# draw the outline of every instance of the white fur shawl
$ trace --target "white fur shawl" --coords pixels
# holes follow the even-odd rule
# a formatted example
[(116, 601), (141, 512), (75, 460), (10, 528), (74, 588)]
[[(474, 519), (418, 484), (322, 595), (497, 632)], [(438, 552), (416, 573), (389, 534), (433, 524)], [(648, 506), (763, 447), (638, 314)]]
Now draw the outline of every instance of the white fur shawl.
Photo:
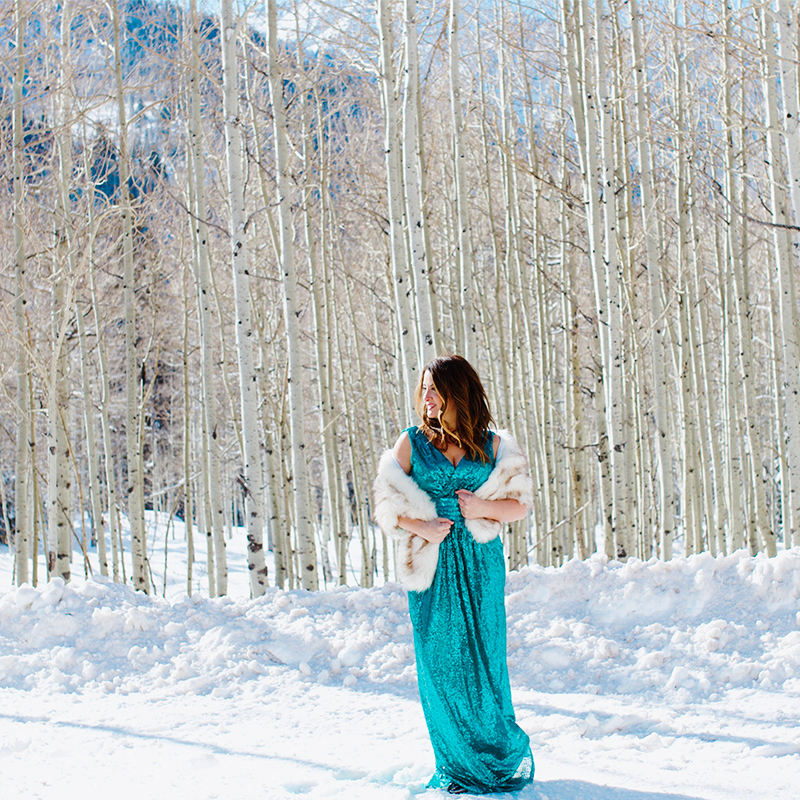
[[(392, 451), (388, 449), (381, 458), (373, 488), (375, 501), (374, 517), (385, 534), (398, 542), (396, 567), (398, 580), (409, 590), (422, 591), (431, 586), (438, 561), (439, 546), (398, 527), (398, 517), (430, 521), (437, 518), (435, 503), (398, 464)], [(533, 484), (529, 475), (526, 456), (509, 431), (499, 431), (500, 442), (495, 466), (488, 478), (475, 493), (478, 498), (487, 500), (514, 499), (530, 508), (533, 503)], [(502, 533), (502, 523), (488, 519), (466, 520), (466, 526), (477, 543), (486, 543)]]

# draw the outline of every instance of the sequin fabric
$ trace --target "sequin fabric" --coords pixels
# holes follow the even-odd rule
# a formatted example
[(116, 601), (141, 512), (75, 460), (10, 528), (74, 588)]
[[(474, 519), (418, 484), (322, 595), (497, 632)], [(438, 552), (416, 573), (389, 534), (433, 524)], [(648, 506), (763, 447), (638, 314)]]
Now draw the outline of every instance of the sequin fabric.
[(411, 444), (411, 476), (435, 503), (439, 515), (454, 521), (449, 535), (441, 542), (436, 573), (429, 590), (408, 593), (409, 607), (413, 626), (420, 696), (436, 760), (436, 771), (428, 786), (447, 789), (452, 783), (475, 794), (514, 790), (532, 782), (534, 770), (529, 738), (515, 722), (506, 658), (506, 624), (504, 598), (505, 568), (501, 538), (477, 545), (463, 522), (455, 492), (459, 489), (474, 491), (487, 479), (494, 465), (492, 439), (486, 444), (487, 463), (465, 457), (455, 466), (415, 427), (407, 429)]

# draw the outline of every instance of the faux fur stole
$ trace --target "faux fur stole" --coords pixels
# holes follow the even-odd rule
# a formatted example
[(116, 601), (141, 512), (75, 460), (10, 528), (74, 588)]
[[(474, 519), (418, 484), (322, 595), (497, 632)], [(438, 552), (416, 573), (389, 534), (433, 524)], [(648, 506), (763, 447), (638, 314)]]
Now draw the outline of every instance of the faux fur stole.
[[(374, 513), (377, 523), (385, 534), (398, 542), (396, 563), (398, 580), (409, 590), (422, 591), (429, 588), (433, 580), (438, 560), (439, 544), (434, 544), (399, 527), (397, 523), (400, 517), (430, 521), (437, 518), (436, 507), (429, 495), (419, 487), (415, 480), (400, 467), (390, 449), (381, 458), (373, 488), (375, 501)], [(500, 442), (495, 466), (487, 479), (475, 493), (481, 500), (514, 499), (529, 507), (533, 505), (533, 484), (528, 472), (527, 458), (511, 434), (505, 430), (497, 432)], [(502, 533), (502, 523), (487, 519), (465, 520), (466, 526), (476, 542), (484, 544)]]

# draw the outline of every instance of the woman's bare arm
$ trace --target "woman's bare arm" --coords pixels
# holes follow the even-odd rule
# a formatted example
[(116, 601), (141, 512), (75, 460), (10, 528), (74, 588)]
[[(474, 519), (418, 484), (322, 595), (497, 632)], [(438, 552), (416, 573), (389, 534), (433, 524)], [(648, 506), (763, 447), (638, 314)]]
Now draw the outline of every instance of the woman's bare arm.
[[(431, 521), (426, 521), (404, 517), (398, 517), (398, 523), (399, 527), (432, 543), (440, 543), (450, 532), (453, 521), (442, 517)], [(394, 456), (401, 468), (409, 475), (411, 468), (411, 445), (407, 432), (403, 432), (397, 441), (393, 449)]]
[(493, 500), (484, 500), (479, 498), (472, 492), (463, 489), (456, 491), (462, 516), (466, 519), (479, 519), (483, 518), (501, 522), (511, 522), (522, 519), (528, 514), (528, 507), (516, 500), (511, 499)]
[(394, 446), (392, 451), (395, 458), (406, 474), (410, 474), (411, 468), (411, 443), (407, 432), (403, 431)]
[(432, 543), (438, 544), (450, 533), (453, 521), (445, 518), (438, 518), (428, 521), (403, 517), (398, 517), (398, 524), (399, 527)]

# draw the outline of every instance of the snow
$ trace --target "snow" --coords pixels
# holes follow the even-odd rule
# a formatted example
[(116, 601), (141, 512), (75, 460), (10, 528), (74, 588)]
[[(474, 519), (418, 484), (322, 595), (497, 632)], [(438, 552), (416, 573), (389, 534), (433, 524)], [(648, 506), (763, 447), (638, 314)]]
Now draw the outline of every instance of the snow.
[[(7, 547), (0, 550), (0, 797), (5, 798), (68, 798), (99, 794), (111, 786), (116, 798), (345, 798), (349, 800), (447, 796), (424, 788), (434, 763), (417, 694), (412, 635), (405, 592), (395, 582), (371, 589), (334, 588), (314, 593), (269, 589), (265, 597), (249, 600), (242, 534), (230, 540), (231, 595), (216, 599), (186, 595), (181, 529), (170, 531), (167, 595), (148, 597), (99, 577), (14, 588)], [(554, 568), (531, 567), (510, 575), (507, 584), (509, 666), (518, 721), (531, 737), (537, 782), (516, 795), (521, 800), (679, 800), (800, 797), (800, 548), (769, 558), (740, 552), (717, 559), (705, 554), (663, 562), (607, 562), (600, 556)], [(154, 576), (160, 594), (163, 584), (154, 553), (162, 553), (166, 530), (152, 519)]]

